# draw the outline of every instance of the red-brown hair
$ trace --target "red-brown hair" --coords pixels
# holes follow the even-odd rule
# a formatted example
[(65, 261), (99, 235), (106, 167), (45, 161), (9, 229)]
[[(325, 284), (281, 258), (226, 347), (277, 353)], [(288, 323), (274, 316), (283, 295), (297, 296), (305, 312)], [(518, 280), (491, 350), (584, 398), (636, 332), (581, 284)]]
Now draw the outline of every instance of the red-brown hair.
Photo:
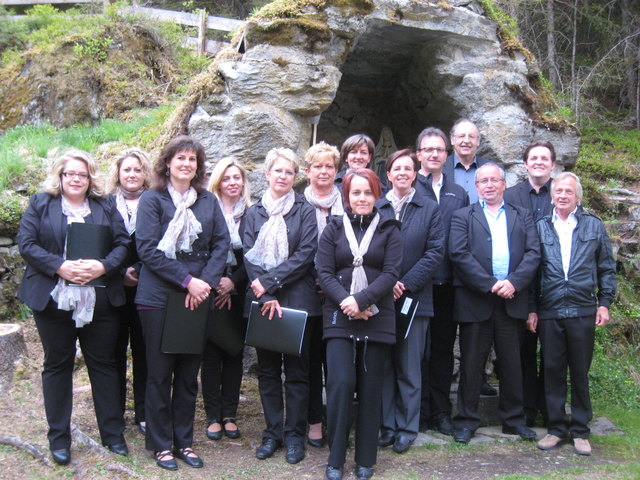
[(377, 200), (382, 196), (382, 186), (379, 178), (375, 172), (367, 168), (361, 168), (359, 169), (349, 171), (343, 178), (342, 185), (343, 205), (348, 209), (350, 204), (349, 201), (349, 193), (353, 177), (358, 176), (364, 178), (368, 181), (372, 192)]

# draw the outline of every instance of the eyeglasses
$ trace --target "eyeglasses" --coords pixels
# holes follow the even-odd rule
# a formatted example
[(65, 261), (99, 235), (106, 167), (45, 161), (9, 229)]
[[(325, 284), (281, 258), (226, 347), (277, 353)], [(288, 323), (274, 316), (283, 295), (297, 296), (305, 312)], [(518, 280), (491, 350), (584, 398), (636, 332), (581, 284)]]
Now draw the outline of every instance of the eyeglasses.
[(457, 134), (453, 137), (459, 140), (463, 140), (468, 138), (471, 141), (473, 141), (477, 139), (479, 137), (474, 134)]
[(90, 176), (89, 174), (73, 172), (62, 172), (62, 176), (63, 176), (68, 179), (78, 178), (81, 180), (87, 180), (91, 177)]
[(434, 147), (432, 148), (420, 148), (416, 151), (424, 153), (429, 155), (434, 153), (441, 154), (446, 152), (446, 148)]
[(295, 172), (287, 170), (280, 169), (272, 170), (272, 172), (277, 176), (295, 177)]
[(475, 182), (477, 183), (475, 184), (486, 185), (490, 183), (495, 185), (505, 181), (501, 178), (495, 178), (491, 177), (493, 178), (483, 178)]

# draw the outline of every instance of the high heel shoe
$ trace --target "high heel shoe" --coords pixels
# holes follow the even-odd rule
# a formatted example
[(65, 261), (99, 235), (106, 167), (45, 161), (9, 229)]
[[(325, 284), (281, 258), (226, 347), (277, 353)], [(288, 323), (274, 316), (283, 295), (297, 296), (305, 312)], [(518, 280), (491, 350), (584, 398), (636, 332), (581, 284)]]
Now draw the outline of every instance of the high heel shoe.
[[(241, 435), (239, 428), (237, 427), (236, 420), (235, 418), (227, 418), (222, 421), (222, 424), (224, 432), (224, 433), (228, 438), (232, 439), (236, 439), (240, 437)], [(236, 429), (235, 430), (231, 430), (226, 428), (226, 425), (231, 425), (229, 424), (235, 425)]]

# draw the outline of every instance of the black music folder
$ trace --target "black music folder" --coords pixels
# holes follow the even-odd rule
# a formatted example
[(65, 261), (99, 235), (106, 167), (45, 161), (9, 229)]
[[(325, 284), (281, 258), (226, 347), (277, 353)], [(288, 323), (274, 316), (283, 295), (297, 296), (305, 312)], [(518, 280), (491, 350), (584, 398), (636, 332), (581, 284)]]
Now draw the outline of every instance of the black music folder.
[(303, 342), (308, 312), (289, 308), (282, 308), (282, 319), (275, 312), (273, 319), (269, 321), (268, 316), (262, 316), (260, 305), (254, 301), (251, 306), (245, 342), (248, 345), (285, 354), (301, 356), (302, 342)]
[(215, 308), (209, 312), (207, 331), (207, 339), (211, 342), (219, 347), (232, 356), (236, 356), (243, 350), (245, 333), (244, 322), (241, 314), (234, 310), (220, 309)]
[(409, 296), (405, 293), (395, 301), (396, 313), (396, 336), (398, 340), (407, 339), (419, 304), (419, 301)]
[(185, 307), (185, 299), (187, 294), (183, 292), (169, 292), (166, 305), (161, 344), (161, 352), (169, 354), (202, 354), (206, 340), (207, 319), (209, 314), (210, 297), (201, 303), (197, 309), (191, 310)]
[[(98, 260), (106, 257), (110, 251), (112, 240), (111, 229), (108, 225), (74, 222), (67, 226), (67, 248), (66, 259), (71, 260), (85, 259), (90, 260)], [(102, 287), (106, 286), (106, 278), (102, 276), (91, 281), (86, 285)], [(78, 285), (68, 281), (67, 285)]]

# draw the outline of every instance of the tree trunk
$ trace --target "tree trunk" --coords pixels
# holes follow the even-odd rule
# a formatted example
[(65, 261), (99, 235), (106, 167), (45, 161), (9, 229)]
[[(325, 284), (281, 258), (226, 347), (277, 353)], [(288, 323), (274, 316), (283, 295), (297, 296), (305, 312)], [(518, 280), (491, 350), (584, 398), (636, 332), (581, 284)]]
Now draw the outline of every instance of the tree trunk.
[(548, 78), (553, 87), (559, 88), (560, 84), (559, 79), (559, 71), (557, 63), (555, 35), (555, 25), (554, 4), (554, 0), (547, 0), (547, 54), (548, 74)]
[(17, 324), (0, 324), (0, 395), (9, 389), (13, 382), (14, 374), (17, 360), (18, 361), (25, 355), (26, 349), (21, 326)]
[(620, 4), (621, 10), (622, 31), (627, 37), (623, 48), (623, 52), (625, 68), (625, 90), (623, 93), (623, 102), (634, 112), (636, 128), (640, 128), (640, 97), (639, 93), (640, 87), (640, 35), (634, 35), (637, 31), (637, 25), (634, 25), (635, 16), (633, 13), (630, 0), (621, 0)]

